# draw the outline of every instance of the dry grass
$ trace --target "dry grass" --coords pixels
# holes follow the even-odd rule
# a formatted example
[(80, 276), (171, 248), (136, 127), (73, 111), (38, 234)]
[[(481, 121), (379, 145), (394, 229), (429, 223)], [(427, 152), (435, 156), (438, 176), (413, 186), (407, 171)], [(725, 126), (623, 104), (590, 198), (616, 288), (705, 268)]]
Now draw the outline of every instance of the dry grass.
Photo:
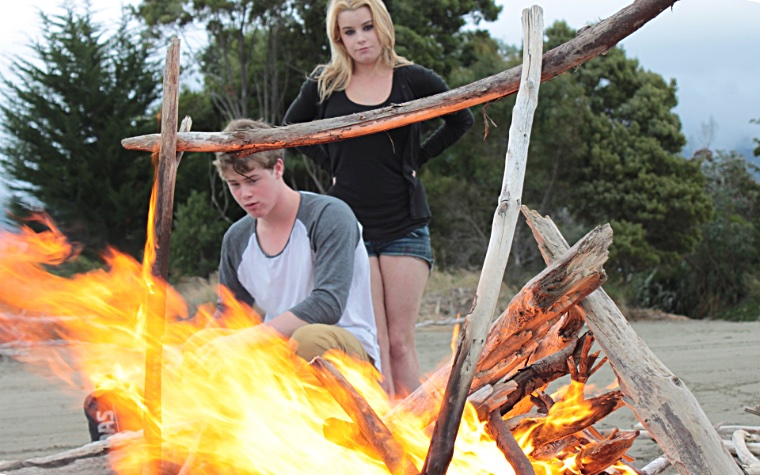
[[(450, 321), (459, 317), (464, 317), (470, 310), (473, 302), (473, 298), (480, 278), (480, 272), (459, 270), (448, 272), (434, 270), (427, 284), (420, 311), (419, 322), (426, 322)], [(496, 309), (497, 314), (506, 309), (509, 302), (517, 291), (502, 283), (499, 298)]]

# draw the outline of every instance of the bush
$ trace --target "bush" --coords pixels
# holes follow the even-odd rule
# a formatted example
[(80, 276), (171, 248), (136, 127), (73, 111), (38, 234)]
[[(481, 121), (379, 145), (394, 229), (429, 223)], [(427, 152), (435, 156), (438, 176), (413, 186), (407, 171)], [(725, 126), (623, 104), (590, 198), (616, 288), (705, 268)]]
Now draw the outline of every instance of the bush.
[(185, 203), (179, 205), (176, 211), (170, 253), (170, 265), (172, 277), (187, 276), (195, 276), (206, 277), (218, 269), (222, 239), (225, 231), (229, 225), (228, 221), (223, 220), (211, 202), (207, 193), (193, 191)]

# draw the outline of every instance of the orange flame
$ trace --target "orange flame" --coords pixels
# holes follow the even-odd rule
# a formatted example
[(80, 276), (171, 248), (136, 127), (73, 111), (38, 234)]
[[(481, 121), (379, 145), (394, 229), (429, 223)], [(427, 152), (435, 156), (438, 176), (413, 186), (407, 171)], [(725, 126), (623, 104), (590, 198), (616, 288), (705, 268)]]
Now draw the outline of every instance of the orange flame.
[[(186, 305), (176, 291), (167, 285), (167, 333), (165, 337), (162, 430), (165, 439), (164, 458), (181, 464), (192, 449), (210, 473), (319, 473), (327, 470), (339, 473), (388, 473), (380, 459), (364, 451), (331, 442), (324, 435), (330, 420), (347, 420), (347, 416), (312, 374), (311, 367), (295, 356), (285, 340), (269, 333), (261, 344), (241, 352), (223, 355), (223, 364), (209, 369), (187, 349), (204, 336), (201, 330), (212, 322), (213, 305), (204, 306), (194, 318), (188, 318)], [(159, 287), (143, 264), (110, 248), (103, 256), (107, 268), (63, 278), (49, 273), (46, 268), (76, 257), (72, 247), (48, 217), (38, 216), (37, 220), (49, 228), (39, 234), (24, 226), (18, 234), (0, 231), (0, 278), (3, 282), (0, 305), (5, 310), (0, 320), (0, 340), (32, 343), (60, 339), (70, 342), (57, 356), (46, 359), (61, 379), (69, 382), (72, 374), (81, 373), (87, 378), (86, 389), (104, 391), (115, 388), (128, 393), (130, 400), (140, 408), (145, 346), (141, 332), (148, 318), (164, 318), (164, 315), (150, 315), (145, 296)], [(513, 473), (493, 442), (488, 439), (473, 409), (460, 430), (456, 459), (449, 473)], [(328, 356), (381, 416), (390, 409), (390, 403), (378, 383), (374, 368), (338, 354)], [(418, 466), (422, 466), (430, 438), (411, 417), (394, 421), (393, 431)], [(237, 304), (225, 290), (221, 296), (230, 309), (223, 322), (227, 328), (247, 328), (258, 323), (251, 309)], [(114, 461), (114, 468), (121, 474), (137, 473), (146, 462), (143, 448), (135, 447)]]
[[(165, 318), (162, 421), (163, 461), (181, 466), (194, 458), (192, 473), (290, 474), (307, 473), (388, 474), (388, 469), (355, 433), (340, 434), (349, 418), (314, 375), (309, 364), (295, 356), (287, 341), (259, 326), (261, 343), (242, 349), (231, 349), (212, 365), (196, 357), (194, 350), (221, 329), (213, 318), (214, 304), (203, 306), (193, 318), (188, 318), (186, 304), (173, 288), (155, 280), (150, 273), (152, 242), (146, 245), (146, 259), (142, 264), (111, 248), (102, 255), (107, 268), (63, 278), (52, 274), (45, 269), (77, 257), (77, 253), (50, 219), (42, 215), (35, 218), (49, 229), (37, 233), (23, 226), (18, 234), (0, 231), (0, 310), (0, 341), (38, 342), (59, 339), (69, 343), (57, 356), (46, 359), (63, 381), (70, 381), (73, 374), (85, 375), (88, 389), (100, 393), (116, 390), (133, 419), (125, 425), (139, 428), (143, 410), (141, 388), (144, 381), (145, 355), (143, 329), (150, 318)], [(448, 474), (514, 473), (471, 406), (467, 406), (457, 438), (454, 456)], [(373, 367), (336, 352), (326, 355), (382, 418), (392, 406), (378, 383), (379, 376)], [(431, 440), (422, 420), (406, 414), (386, 423), (416, 466), (421, 469)], [(260, 322), (251, 309), (236, 302), (223, 287), (220, 296), (229, 309), (223, 321), (227, 329), (251, 328)], [(111, 459), (113, 467), (121, 475), (142, 473), (148, 451), (137, 443)], [(574, 473), (572, 455), (567, 460), (546, 464), (534, 463), (538, 473), (557, 474)], [(149, 293), (166, 292), (166, 314), (154, 314), (146, 303)], [(555, 404), (556, 412), (571, 414), (569, 406), (582, 405), (579, 401)], [(530, 453), (529, 441), (519, 438)]]

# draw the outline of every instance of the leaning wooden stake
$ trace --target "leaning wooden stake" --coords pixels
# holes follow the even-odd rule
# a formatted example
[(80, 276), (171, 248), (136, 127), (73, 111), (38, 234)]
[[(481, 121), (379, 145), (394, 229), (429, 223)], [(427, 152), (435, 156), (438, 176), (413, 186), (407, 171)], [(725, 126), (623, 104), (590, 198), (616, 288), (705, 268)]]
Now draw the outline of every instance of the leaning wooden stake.
[(533, 117), (538, 102), (543, 46), (543, 20), (541, 7), (535, 6), (523, 11), (522, 20), (524, 31), (524, 55), (522, 80), (512, 118), (501, 193), (493, 220), (490, 240), (472, 309), (466, 317), (463, 325), (443, 401), (433, 433), (423, 472), (429, 475), (441, 475), (446, 472), (453, 456), (454, 444), (466, 402), (492, 318), (494, 314), (519, 214)]
[(402, 446), (395, 438), (379, 417), (359, 393), (329, 361), (320, 357), (316, 357), (309, 364), (314, 368), (316, 376), (359, 428), (362, 434), (370, 445), (381, 457), (392, 475), (415, 475), (419, 473), (411, 461), (406, 455)]
[[(161, 122), (161, 142), (152, 197), (155, 201), (154, 218), (149, 224), (145, 262), (152, 262), (150, 271), (152, 284), (149, 289), (148, 302), (149, 311), (145, 331), (146, 351), (144, 401), (146, 409), (143, 425), (147, 449), (147, 462), (144, 468), (145, 475), (158, 475), (161, 471), (162, 450), (161, 411), (163, 351), (162, 341), (165, 331), (165, 316), (166, 300), (165, 285), (168, 276), (169, 246), (171, 231), (174, 193), (177, 169), (181, 154), (177, 153), (177, 135), (180, 57), (180, 40), (174, 36), (167, 52), (163, 83), (163, 100)], [(190, 123), (189, 119), (183, 122), (189, 131)], [(149, 248), (152, 241), (153, 248)]]
[[(581, 307), (586, 313), (586, 322), (611, 364), (627, 402), (634, 410), (638, 419), (654, 437), (660, 447), (680, 474), (684, 475), (713, 474), (730, 475), (743, 473), (725, 449), (716, 431), (692, 394), (682, 381), (666, 368), (638, 336), (609, 296), (601, 288), (581, 302)], [(569, 248), (553, 221), (523, 207), (523, 212), (532, 230), (547, 263), (551, 262)]]
[[(334, 118), (245, 133), (197, 132), (190, 134), (179, 134), (178, 149), (185, 151), (210, 152), (223, 151), (228, 152), (245, 151), (249, 153), (260, 151), (332, 142), (379, 132), (426, 120), (460, 110), (500, 99), (517, 92), (521, 74), (521, 65), (506, 71), (438, 95), (380, 109)], [(677, 0), (636, 0), (610, 17), (582, 31), (573, 39), (551, 50), (544, 55), (541, 82), (547, 81), (607, 51), (655, 17), (675, 4)], [(155, 134), (122, 139), (123, 148), (134, 150), (153, 151), (157, 146), (158, 138)]]

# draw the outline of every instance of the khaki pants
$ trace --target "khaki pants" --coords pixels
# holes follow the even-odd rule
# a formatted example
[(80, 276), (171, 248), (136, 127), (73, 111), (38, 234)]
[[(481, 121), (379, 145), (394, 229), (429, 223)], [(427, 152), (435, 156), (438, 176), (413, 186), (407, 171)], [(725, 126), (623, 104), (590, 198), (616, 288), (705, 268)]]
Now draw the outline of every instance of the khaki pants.
[[(294, 353), (308, 362), (316, 356), (321, 356), (330, 349), (338, 350), (355, 358), (374, 364), (373, 360), (369, 357), (364, 348), (357, 338), (347, 330), (336, 325), (316, 324), (309, 324), (299, 328), (294, 332), (289, 341)], [(183, 346), (183, 352), (192, 352), (215, 338), (232, 334), (238, 330), (222, 328), (213, 328), (199, 331), (190, 337)]]
[(331, 349), (335, 349), (362, 361), (374, 363), (367, 353), (362, 345), (356, 337), (346, 329), (334, 325), (318, 324), (310, 324), (301, 327), (294, 332), (290, 339), (290, 343), (294, 350), (295, 354), (309, 361), (317, 356), (321, 356), (327, 351)]

